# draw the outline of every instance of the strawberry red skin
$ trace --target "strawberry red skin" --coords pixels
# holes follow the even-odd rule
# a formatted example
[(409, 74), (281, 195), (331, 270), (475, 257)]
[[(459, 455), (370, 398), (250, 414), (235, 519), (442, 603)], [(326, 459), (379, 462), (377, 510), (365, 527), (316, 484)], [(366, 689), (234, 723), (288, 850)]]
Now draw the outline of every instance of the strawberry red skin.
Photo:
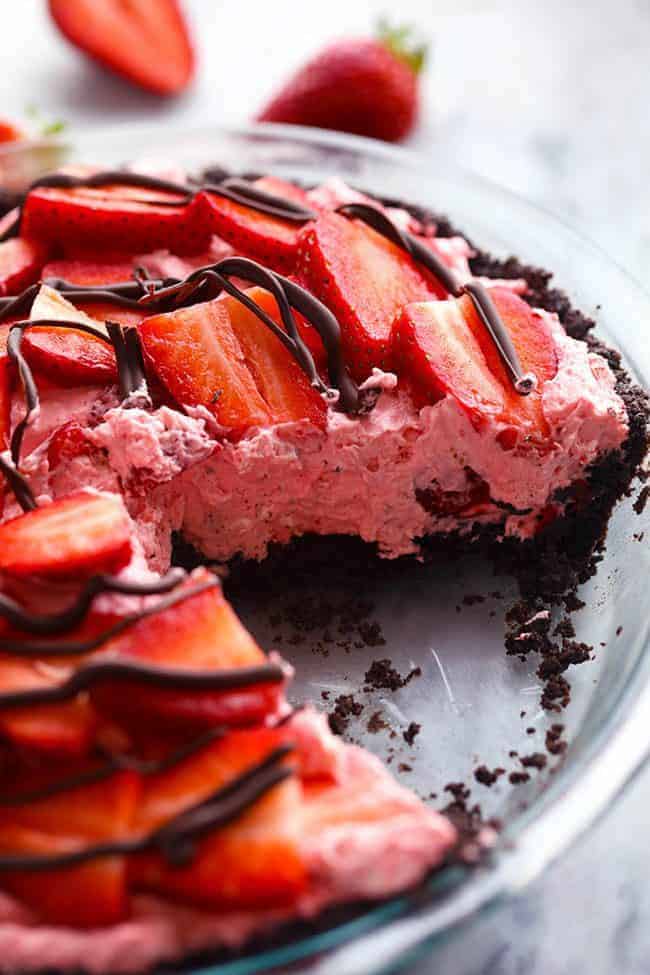
[(298, 242), (302, 225), (264, 214), (252, 208), (208, 192), (202, 192), (197, 195), (196, 203), (201, 215), (202, 226), (231, 244), (239, 254), (252, 258), (281, 273), (291, 273), (295, 266)]
[[(206, 249), (210, 235), (199, 223), (200, 212), (195, 200), (185, 205), (178, 194), (139, 187), (111, 185), (106, 187), (76, 188), (42, 187), (31, 190), (23, 207), (22, 232), (25, 237), (62, 248), (66, 256), (83, 258), (90, 251), (98, 261), (102, 252), (108, 255), (107, 260), (126, 247), (135, 254), (166, 247), (173, 249), (175, 253), (195, 253)], [(157, 205), (155, 200), (178, 200), (178, 205)]]
[(0, 525), (0, 571), (19, 577), (43, 575), (49, 578), (66, 578), (89, 575), (95, 572), (116, 571), (128, 562), (131, 554), (130, 523), (121, 499), (116, 496), (80, 491), (23, 514)]
[(12, 237), (5, 241), (0, 242), (0, 297), (18, 294), (27, 287), (38, 279), (48, 255), (48, 250), (44, 245), (21, 237)]
[(399, 141), (407, 136), (416, 122), (419, 104), (417, 76), (410, 66), (389, 51), (383, 43), (368, 38), (339, 41), (329, 46), (300, 69), (256, 117), (260, 121), (283, 122), (343, 131), (390, 141)]
[(195, 66), (195, 57), (186, 22), (177, 0), (158, 0), (154, 3), (126, 4), (117, 0), (103, 0), (102, 4), (91, 0), (49, 0), (49, 7), (52, 18), (67, 39), (89, 57), (138, 86), (159, 95), (174, 95), (187, 87), (193, 77)]
[(17, 125), (8, 119), (0, 118), (0, 143), (4, 143), (20, 141), (26, 138), (25, 132)]
[(360, 381), (366, 379), (374, 366), (385, 369), (391, 369), (391, 332), (394, 319), (404, 306), (411, 302), (430, 298), (440, 291), (440, 285), (394, 244), (360, 222), (335, 213), (325, 213), (312, 225), (304, 229), (299, 247), (298, 274), (314, 294), (332, 310), (341, 325), (343, 348), (352, 373)]
[(234, 437), (241, 436), (250, 426), (270, 424), (270, 413), (245, 362), (244, 355), (230, 323), (226, 304), (217, 300), (145, 319), (139, 329), (145, 359), (166, 388), (180, 405), (204, 405)]

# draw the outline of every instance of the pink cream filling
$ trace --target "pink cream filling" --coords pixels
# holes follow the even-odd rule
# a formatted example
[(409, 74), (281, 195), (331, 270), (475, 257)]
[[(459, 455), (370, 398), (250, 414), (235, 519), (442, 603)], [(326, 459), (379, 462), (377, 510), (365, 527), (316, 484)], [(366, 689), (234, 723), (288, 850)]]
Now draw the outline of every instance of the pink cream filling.
[(83, 967), (87, 972), (119, 975), (146, 970), (158, 962), (174, 960), (209, 947), (237, 948), (255, 935), (295, 919), (315, 917), (323, 908), (337, 903), (387, 897), (419, 882), (431, 868), (438, 866), (457, 837), (454, 828), (443, 816), (427, 808), (415, 797), (396, 783), (377, 759), (355, 746), (345, 744), (331, 735), (323, 718), (311, 710), (296, 713), (291, 723), (300, 757), (307, 763), (303, 772), (307, 777), (326, 772), (336, 778), (325, 799), (305, 803), (302, 851), (308, 866), (309, 888), (296, 903), (276, 909), (226, 910), (210, 912), (149, 896), (135, 895), (131, 919), (109, 928), (83, 931), (43, 925), (11, 897), (0, 893), (0, 971), (5, 975), (40, 970), (45, 966), (65, 971)]
[[(451, 396), (419, 410), (405, 393), (397, 390), (395, 375), (377, 372), (368, 382), (381, 390), (375, 409), (363, 418), (330, 411), (325, 433), (304, 422), (257, 430), (236, 444), (221, 440), (215, 422), (206, 410), (194, 409), (186, 415), (163, 406), (157, 410), (109, 408), (100, 423), (87, 431), (90, 441), (107, 454), (108, 463), (83, 458), (53, 472), (49, 470), (43, 450), (37, 450), (28, 463), (42, 492), (60, 494), (78, 485), (80, 476), (99, 488), (123, 490), (150, 565), (158, 571), (168, 566), (171, 531), (180, 530), (209, 557), (226, 561), (239, 552), (250, 558), (263, 559), (271, 542), (283, 543), (306, 532), (352, 534), (377, 544), (382, 555), (391, 558), (418, 551), (418, 539), (434, 532), (470, 531), (475, 524), (498, 523), (506, 535), (530, 537), (554, 492), (581, 478), (592, 461), (621, 445), (627, 434), (626, 412), (607, 364), (583, 344), (568, 337), (552, 314), (544, 313), (552, 329), (558, 353), (558, 372), (542, 389), (543, 410), (551, 432), (551, 448), (543, 453), (523, 447), (505, 451), (497, 440), (505, 425), (490, 417), (478, 431)], [(446, 515), (427, 503), (427, 492), (455, 499), (456, 506)], [(472, 503), (471, 488), (483, 480), (491, 500)], [(44, 402), (41, 423), (47, 426), (48, 402)], [(459, 512), (458, 498), (467, 502)]]

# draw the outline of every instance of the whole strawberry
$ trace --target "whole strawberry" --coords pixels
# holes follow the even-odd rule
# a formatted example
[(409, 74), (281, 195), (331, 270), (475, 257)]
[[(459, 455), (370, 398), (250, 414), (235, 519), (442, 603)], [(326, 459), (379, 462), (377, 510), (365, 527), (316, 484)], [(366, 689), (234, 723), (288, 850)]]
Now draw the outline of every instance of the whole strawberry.
[(412, 47), (410, 28), (391, 28), (381, 23), (377, 38), (346, 39), (334, 42), (300, 69), (256, 117), (261, 121), (285, 122), (332, 129), (373, 137), (387, 141), (399, 141), (410, 133), (417, 119), (419, 104), (419, 74), (424, 64), (426, 51), (422, 46)]

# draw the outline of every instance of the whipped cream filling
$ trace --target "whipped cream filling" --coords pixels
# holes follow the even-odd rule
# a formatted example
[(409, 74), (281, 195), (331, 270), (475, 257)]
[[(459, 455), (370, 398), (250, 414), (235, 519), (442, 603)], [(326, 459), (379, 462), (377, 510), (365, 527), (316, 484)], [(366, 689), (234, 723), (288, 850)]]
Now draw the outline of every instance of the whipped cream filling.
[[(584, 344), (568, 337), (554, 316), (544, 312), (554, 336), (558, 357), (558, 372), (541, 389), (543, 410), (551, 435), (544, 453), (523, 445), (507, 452), (497, 440), (505, 423), (489, 416), (479, 431), (451, 396), (419, 410), (408, 395), (398, 389), (395, 375), (376, 371), (369, 381), (381, 391), (374, 411), (355, 418), (330, 410), (325, 432), (303, 421), (253, 431), (236, 444), (223, 440), (211, 414), (198, 408), (187, 415), (163, 406), (155, 411), (110, 407), (87, 434), (101, 460), (82, 460), (85, 476), (97, 487), (123, 490), (150, 563), (156, 570), (167, 567), (171, 531), (181, 531), (209, 557), (226, 561), (237, 553), (261, 560), (272, 542), (285, 543), (304, 532), (353, 534), (377, 544), (382, 555), (392, 557), (418, 552), (418, 539), (435, 532), (470, 531), (475, 524), (500, 523), (504, 533), (527, 537), (535, 531), (541, 514), (555, 492), (579, 479), (595, 459), (621, 445), (627, 434), (627, 415), (608, 364)], [(37, 450), (31, 467), (42, 474), (41, 490), (60, 494), (78, 484), (79, 471), (74, 464), (51, 472)], [(480, 500), (473, 499), (473, 489), (482, 482), (487, 486)], [(41, 410), (47, 425), (48, 401)]]

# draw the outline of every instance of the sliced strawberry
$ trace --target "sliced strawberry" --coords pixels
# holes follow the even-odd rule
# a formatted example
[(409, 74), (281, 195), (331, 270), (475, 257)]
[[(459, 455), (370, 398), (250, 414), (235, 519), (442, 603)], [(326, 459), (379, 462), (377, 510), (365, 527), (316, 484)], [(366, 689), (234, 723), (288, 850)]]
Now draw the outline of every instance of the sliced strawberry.
[(23, 208), (22, 231), (25, 237), (61, 246), (67, 255), (83, 257), (89, 251), (94, 254), (121, 252), (126, 247), (135, 254), (161, 247), (173, 247), (179, 254), (203, 250), (209, 241), (209, 233), (200, 229), (197, 221), (198, 211), (194, 203), (186, 204), (181, 195), (164, 190), (115, 184), (101, 187), (84, 187), (72, 188), (42, 187), (32, 190), (28, 195)]
[(509, 334), (517, 353), (524, 373), (533, 373), (537, 379), (537, 388), (528, 396), (520, 396), (514, 388), (506, 368), (473, 303), (467, 295), (460, 299), (464, 316), (481, 347), (485, 359), (492, 374), (497, 377), (505, 391), (507, 416), (513, 420), (513, 426), (524, 430), (534, 439), (545, 438), (548, 433), (548, 425), (542, 411), (541, 387), (543, 383), (555, 377), (557, 370), (557, 353), (552, 334), (545, 318), (537, 313), (521, 298), (508, 289), (496, 287), (489, 290), (489, 294)]
[[(218, 586), (192, 596), (159, 613), (141, 620), (103, 647), (102, 652), (147, 664), (180, 670), (231, 671), (267, 664), (267, 659), (252, 637), (239, 621)], [(224, 723), (239, 725), (262, 720), (267, 714), (276, 713), (283, 696), (283, 683), (270, 679), (228, 690), (161, 689), (135, 680), (112, 684), (109, 680), (91, 690), (91, 696), (102, 713), (145, 731), (154, 718), (165, 727), (212, 726)], [(190, 589), (213, 578), (205, 569), (192, 575), (185, 585)]]
[(283, 727), (273, 728), (260, 726), (255, 728), (230, 731), (208, 743), (202, 748), (182, 761), (163, 771), (147, 777), (134, 823), (135, 832), (143, 833), (152, 831), (184, 810), (207, 799), (212, 793), (225, 786), (248, 769), (258, 764), (273, 752), (287, 743)]
[(117, 368), (115, 354), (110, 345), (100, 339), (73, 329), (38, 327), (27, 330), (23, 338), (23, 351), (29, 364), (55, 382), (64, 385), (98, 385), (117, 382)]
[[(207, 906), (251, 907), (290, 902), (305, 889), (307, 877), (298, 842), (301, 787), (297, 780), (291, 778), (276, 786), (230, 824), (217, 829), (198, 843), (195, 857), (187, 867), (172, 867), (157, 853), (134, 858), (130, 866), (131, 881), (134, 887), (172, 895)], [(282, 741), (278, 731), (262, 729), (256, 731), (233, 733), (211, 745), (178, 767), (147, 781), (137, 820), (138, 828), (151, 829), (211, 795), (271, 753)]]
[(250, 207), (210, 192), (202, 192), (197, 197), (197, 205), (201, 208), (205, 225), (212, 232), (232, 244), (238, 253), (255, 259), (271, 269), (286, 273), (292, 272), (295, 266), (299, 238), (303, 227), (299, 224), (260, 212)]
[[(0, 889), (4, 888), (34, 911), (44, 922), (74, 928), (94, 928), (117, 923), (128, 915), (127, 865), (126, 857), (114, 856), (89, 861), (76, 866), (42, 870), (35, 872), (0, 872)], [(26, 827), (0, 824), (0, 855), (9, 851), (14, 855), (51, 857), (76, 851), (84, 845), (73, 837), (50, 835)]]
[[(310, 383), (304, 371), (298, 364), (292, 354), (263, 322), (236, 299), (226, 295), (224, 300), (229, 312), (231, 325), (243, 351), (246, 361), (269, 408), (273, 423), (279, 423), (307, 419), (319, 426), (324, 427), (327, 411), (324, 399)], [(275, 298), (267, 291), (261, 288), (254, 288), (247, 291), (248, 296), (267, 312), (274, 321), (284, 328)]]
[(72, 284), (90, 286), (127, 281), (133, 277), (133, 260), (128, 258), (116, 258), (112, 260), (103, 260), (71, 259), (50, 261), (43, 267), (42, 276), (44, 280), (50, 278), (58, 278)]
[[(124, 838), (130, 833), (140, 792), (140, 778), (131, 772), (117, 772), (107, 780), (70, 790), (49, 798), (0, 810), (0, 855), (36, 855), (55, 856)], [(120, 855), (94, 859), (80, 865), (36, 872), (0, 872), (0, 887), (5, 887), (36, 912), (46, 922), (84, 928), (115, 923), (126, 916), (128, 905), (126, 857)]]
[[(73, 329), (43, 326), (29, 329), (23, 333), (22, 348), (28, 363), (50, 381), (63, 385), (97, 385), (117, 382), (117, 368), (114, 350), (109, 343), (88, 333)], [(79, 310), (56, 291), (44, 285), (40, 288), (29, 315), (32, 320), (45, 319), (77, 322), (105, 332), (105, 327), (102, 323)]]
[(194, 72), (194, 56), (190, 37), (184, 16), (177, 0), (160, 0), (125, 4), (116, 0), (105, 0), (100, 4), (92, 0), (49, 0), (50, 14), (66, 38), (84, 53), (110, 70), (145, 89), (160, 95), (171, 95), (179, 92), (189, 84)]
[(520, 396), (515, 390), (492, 339), (480, 318), (469, 295), (453, 300), (412, 304), (405, 309), (396, 321), (394, 332), (394, 349), (399, 371), (414, 383), (417, 393), (430, 403), (448, 395), (452, 396), (468, 414), (474, 425), (479, 428), (487, 416), (491, 415), (512, 426), (503, 430), (501, 440), (504, 449), (513, 449), (522, 438), (539, 443), (547, 436), (548, 429), (542, 410), (540, 385), (556, 373), (557, 363), (552, 337), (544, 320), (535, 314), (526, 303), (505, 289), (491, 289), (491, 295), (510, 333), (524, 371), (534, 371), (539, 385), (529, 396)]
[(268, 425), (271, 421), (269, 411), (246, 364), (243, 352), (231, 325), (227, 307), (223, 301), (216, 300), (145, 319), (140, 326), (140, 336), (146, 359), (163, 384), (180, 405), (205, 406), (223, 426), (232, 431), (235, 436), (243, 434), (249, 427)]
[[(26, 750), (61, 756), (77, 756), (85, 754), (90, 746), (96, 725), (96, 720), (87, 699), (79, 698), (73, 701), (57, 704), (11, 709), (0, 709), (0, 730), (13, 744)], [(56, 686), (62, 680), (61, 675), (46, 670), (33, 661), (4, 656), (0, 661), (0, 693), (16, 692)]]
[(131, 554), (130, 523), (122, 501), (119, 496), (82, 491), (57, 499), (52, 503), (25, 513), (0, 525), (0, 571), (19, 577), (38, 575), (50, 577), (72, 577), (105, 571), (116, 571), (128, 562)]
[(390, 368), (390, 339), (393, 320), (406, 304), (434, 296), (440, 290), (434, 280), (397, 246), (360, 222), (335, 213), (326, 213), (302, 232), (297, 272), (307, 282), (314, 294), (332, 310), (341, 324), (343, 347), (356, 379), (366, 379), (373, 367)]
[(0, 296), (14, 295), (19, 293), (38, 279), (42, 268), (47, 258), (47, 250), (42, 244), (19, 237), (13, 237), (0, 243)]

